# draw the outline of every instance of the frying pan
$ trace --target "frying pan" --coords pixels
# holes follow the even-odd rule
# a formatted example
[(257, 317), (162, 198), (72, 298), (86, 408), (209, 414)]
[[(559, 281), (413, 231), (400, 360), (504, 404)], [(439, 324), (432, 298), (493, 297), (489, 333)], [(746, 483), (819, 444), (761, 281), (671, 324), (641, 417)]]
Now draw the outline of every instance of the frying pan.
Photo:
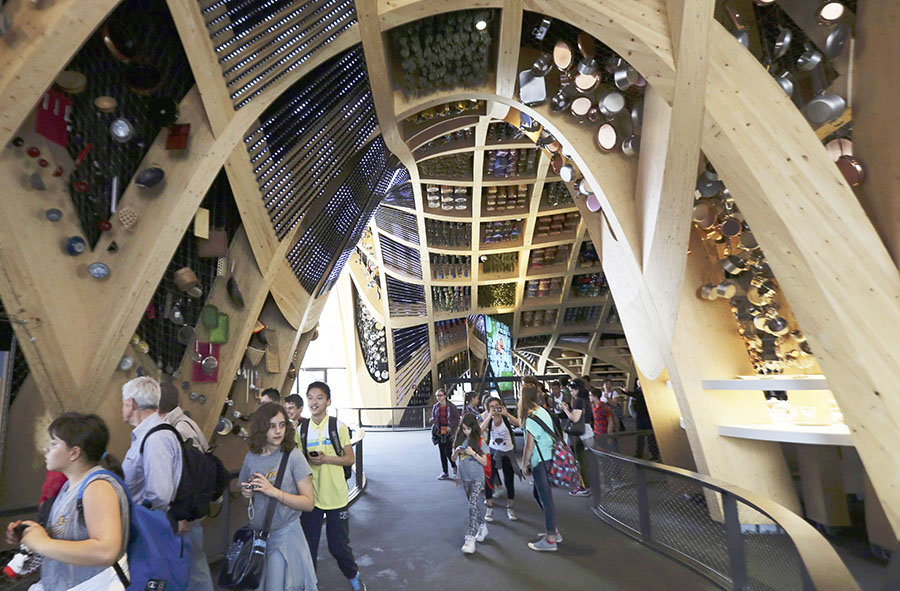
[(853, 145), (852, 141), (846, 138), (837, 138), (826, 143), (825, 146), (826, 150), (833, 162), (837, 162), (842, 155), (853, 155)]
[(570, 107), (570, 111), (572, 115), (578, 118), (580, 122), (583, 122), (586, 117), (593, 106), (590, 98), (584, 96), (580, 96), (573, 100)]
[(151, 94), (162, 82), (162, 74), (156, 66), (146, 63), (130, 63), (126, 65), (123, 74), (123, 80), (130, 90), (138, 94)]
[(124, 23), (115, 19), (109, 19), (103, 26), (101, 30), (101, 34), (104, 44), (116, 60), (124, 63), (128, 63), (136, 57), (140, 50), (140, 45), (136, 38), (126, 26)]
[(577, 43), (579, 50), (583, 57), (588, 58), (594, 57), (596, 53), (596, 44), (594, 38), (590, 35), (584, 32), (583, 32), (578, 35)]
[(743, 47), (749, 48), (749, 34), (742, 22), (741, 16), (734, 7), (731, 2), (725, 2), (724, 7), (736, 29), (731, 33)]
[(830, 59), (833, 59), (839, 56), (851, 34), (850, 26), (845, 23), (838, 23), (827, 37), (825, 45), (824, 56)]
[(596, 89), (600, 81), (600, 77), (595, 74), (579, 74), (575, 75), (574, 84), (578, 91), (584, 93), (589, 93)]
[(601, 151), (606, 152), (610, 152), (615, 149), (618, 139), (618, 133), (616, 129), (612, 124), (607, 122), (600, 126), (596, 132), (595, 137), (596, 144)]
[(574, 60), (572, 48), (567, 42), (560, 40), (555, 45), (553, 52), (553, 61), (555, 65), (559, 70), (564, 71), (568, 70), (572, 65)]
[(792, 38), (792, 31), (788, 28), (781, 28), (775, 42), (774, 48), (773, 59), (779, 59), (785, 55), (786, 55), (791, 46)]
[(852, 155), (840, 155), (836, 163), (838, 168), (843, 175), (845, 179), (851, 187), (855, 187), (861, 185), (865, 179), (865, 170), (860, 161)]

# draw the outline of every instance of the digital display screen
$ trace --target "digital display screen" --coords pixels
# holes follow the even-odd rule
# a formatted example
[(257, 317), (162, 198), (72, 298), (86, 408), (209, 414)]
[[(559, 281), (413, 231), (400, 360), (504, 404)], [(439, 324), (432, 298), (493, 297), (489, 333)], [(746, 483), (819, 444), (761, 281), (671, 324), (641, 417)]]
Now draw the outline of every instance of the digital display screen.
[[(509, 326), (489, 316), (485, 316), (485, 330), (488, 359), (494, 377), (510, 377), (514, 376), (510, 330)], [(512, 382), (501, 382), (497, 385), (499, 390), (512, 390)]]

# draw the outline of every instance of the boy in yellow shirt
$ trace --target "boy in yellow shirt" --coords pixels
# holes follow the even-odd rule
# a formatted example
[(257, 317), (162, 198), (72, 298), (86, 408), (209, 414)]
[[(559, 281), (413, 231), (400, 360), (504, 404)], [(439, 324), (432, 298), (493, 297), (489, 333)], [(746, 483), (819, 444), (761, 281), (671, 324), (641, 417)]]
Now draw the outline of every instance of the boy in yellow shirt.
[(348, 488), (344, 468), (352, 466), (355, 460), (348, 427), (326, 413), (331, 401), (330, 387), (322, 382), (313, 382), (308, 386), (307, 399), (311, 419), (301, 419), (297, 430), (301, 440), (301, 449), (307, 457), (312, 471), (312, 478), (315, 494), (315, 509), (301, 514), (301, 523), (315, 566), (323, 520), (325, 520), (328, 549), (354, 590), (366, 590), (366, 585), (360, 581), (358, 570), (349, 542)]

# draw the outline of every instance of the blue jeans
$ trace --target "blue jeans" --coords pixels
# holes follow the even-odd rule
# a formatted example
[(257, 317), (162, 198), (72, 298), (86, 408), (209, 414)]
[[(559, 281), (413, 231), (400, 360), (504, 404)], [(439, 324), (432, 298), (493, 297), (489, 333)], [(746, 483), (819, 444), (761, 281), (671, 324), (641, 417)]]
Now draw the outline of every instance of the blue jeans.
[(347, 506), (338, 509), (326, 510), (315, 508), (310, 512), (303, 512), (300, 519), (302, 528), (308, 544), (313, 564), (317, 567), (317, 556), (322, 527), (323, 516), (326, 523), (326, 529), (327, 545), (330, 553), (336, 560), (341, 571), (347, 579), (351, 579), (357, 574), (358, 570), (349, 542), (349, 514)]
[(555, 510), (549, 478), (549, 471), (552, 464), (552, 460), (548, 460), (539, 463), (533, 467), (532, 473), (533, 481), (533, 496), (544, 513), (546, 529), (547, 533), (554, 533), (557, 529)]

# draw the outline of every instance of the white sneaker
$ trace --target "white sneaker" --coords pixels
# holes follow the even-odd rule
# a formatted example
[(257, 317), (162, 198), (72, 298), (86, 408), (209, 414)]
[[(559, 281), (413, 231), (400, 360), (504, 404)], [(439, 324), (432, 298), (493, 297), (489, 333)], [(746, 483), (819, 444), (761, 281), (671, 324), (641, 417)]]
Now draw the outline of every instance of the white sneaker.
[(514, 521), (518, 520), (518, 518), (513, 508), (509, 507), (507, 510), (507, 514), (508, 518), (510, 521)]
[(485, 511), (485, 515), (484, 519), (488, 522), (492, 522), (493, 520), (492, 511), (492, 507), (487, 507)]
[(458, 469), (455, 467), (453, 467), (452, 470), (452, 479), (455, 480), (458, 478)]
[(477, 542), (483, 542), (487, 536), (488, 532), (487, 526), (483, 523), (480, 527), (474, 539)]
[[(564, 540), (560, 533), (558, 529), (557, 530), (555, 536), (554, 535), (556, 543), (560, 543)], [(546, 537), (546, 532), (542, 532), (538, 534), (538, 538), (542, 538)]]
[(463, 545), (461, 549), (463, 553), (470, 554), (474, 553), (476, 549), (475, 542), (477, 538), (470, 536), (465, 536)]

